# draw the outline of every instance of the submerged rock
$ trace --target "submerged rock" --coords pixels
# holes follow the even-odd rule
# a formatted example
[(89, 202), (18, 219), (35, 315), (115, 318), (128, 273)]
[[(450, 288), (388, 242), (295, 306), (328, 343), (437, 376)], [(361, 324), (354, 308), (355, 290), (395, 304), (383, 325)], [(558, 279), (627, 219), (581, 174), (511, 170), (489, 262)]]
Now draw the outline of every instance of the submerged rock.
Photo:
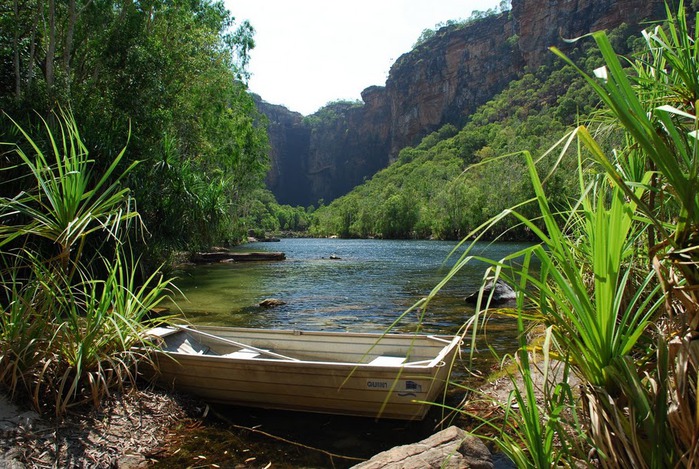
[[(498, 278), (493, 288), (493, 282), (491, 279), (483, 288), (483, 301), (487, 301), (492, 291), (492, 297), (490, 301), (490, 305), (498, 305), (511, 302), (516, 299), (516, 293), (509, 285)], [(475, 305), (477, 302), (479, 294), (479, 289), (465, 298), (465, 301), (469, 304)]]
[(271, 308), (281, 306), (286, 304), (287, 303), (283, 301), (275, 298), (267, 298), (269, 299), (265, 299), (259, 303), (259, 306), (265, 308)]

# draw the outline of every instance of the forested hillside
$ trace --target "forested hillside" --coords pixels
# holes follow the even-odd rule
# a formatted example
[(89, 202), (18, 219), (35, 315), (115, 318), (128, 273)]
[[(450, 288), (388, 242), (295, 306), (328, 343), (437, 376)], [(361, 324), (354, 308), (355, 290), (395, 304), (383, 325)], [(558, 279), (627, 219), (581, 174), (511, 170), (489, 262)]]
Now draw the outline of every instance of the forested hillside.
[[(520, 152), (525, 149), (540, 157), (579, 120), (588, 120), (598, 104), (587, 86), (571, 67), (557, 62), (525, 74), (471, 116), (468, 123), (461, 129), (448, 125), (424, 138), (419, 145), (402, 149), (397, 161), (348, 194), (317, 210), (311, 232), (316, 235), (337, 235), (345, 237), (427, 238), (460, 239), (489, 219), (504, 210), (533, 197), (524, 159)], [(543, 156), (539, 164), (540, 172), (557, 167), (547, 181), (553, 204), (565, 209), (568, 201), (578, 196), (574, 168), (577, 162), (565, 159), (558, 161), (558, 153)], [(501, 224), (489, 234), (519, 239), (526, 238), (529, 233), (510, 220)], [(584, 40), (574, 53), (590, 72), (600, 65), (599, 57), (593, 51), (587, 52)], [(636, 40), (628, 37), (623, 26), (612, 36), (619, 50), (624, 51)], [(534, 217), (532, 205), (522, 209), (529, 216)]]

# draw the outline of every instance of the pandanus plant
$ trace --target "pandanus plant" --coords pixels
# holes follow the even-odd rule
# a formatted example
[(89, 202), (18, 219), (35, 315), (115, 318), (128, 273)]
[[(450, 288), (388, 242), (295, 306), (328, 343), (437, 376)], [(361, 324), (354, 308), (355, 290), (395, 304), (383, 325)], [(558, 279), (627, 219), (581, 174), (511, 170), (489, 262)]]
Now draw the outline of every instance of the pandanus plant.
[[(33, 187), (12, 198), (3, 198), (0, 219), (19, 216), (28, 222), (20, 227), (16, 225), (1, 225), (0, 248), (18, 237), (39, 237), (54, 243), (58, 250), (55, 260), (70, 278), (74, 272), (88, 236), (100, 230), (115, 240), (120, 238), (120, 231), (128, 220), (137, 216), (128, 198), (129, 190), (118, 183), (137, 163), (132, 164), (117, 175), (116, 171), (121, 163), (126, 147), (121, 150), (102, 174), (98, 176), (92, 174), (91, 167), (94, 163), (80, 136), (75, 120), (70, 113), (63, 113), (54, 120), (58, 125), (58, 139), (45, 119), (41, 119), (46, 131), (49, 153), (45, 152), (25, 130), (10, 118), (26, 141), (26, 145), (15, 145), (15, 151), (28, 175), (32, 177)], [(26, 147), (33, 151), (27, 154)]]
[[(589, 458), (579, 441), (589, 444), (597, 466), (608, 467), (696, 467), (699, 463), (699, 158), (699, 44), (696, 32), (691, 33), (682, 1), (675, 17), (668, 7), (666, 23), (644, 32), (646, 53), (624, 64), (615, 53), (605, 32), (592, 33), (607, 66), (588, 75), (557, 49), (552, 51), (578, 70), (603, 103), (607, 129), (610, 124), (622, 134), (620, 146), (611, 152), (600, 145), (588, 126), (580, 125), (565, 141), (563, 154), (577, 141), (581, 197), (565, 214), (552, 211), (532, 157), (524, 152), (542, 219), (534, 220), (522, 216), (514, 206), (471, 235), (476, 238), (502, 217), (514, 215), (537, 236), (539, 242), (502, 260), (479, 259), (492, 265), (486, 275), (507, 279), (518, 291), (517, 308), (509, 313), (517, 315), (522, 335), (530, 330), (522, 319), (544, 324), (547, 330), (546, 356), (561, 360), (567, 369), (581, 380), (580, 398), (561, 399), (561, 390), (571, 389), (566, 381), (546, 388), (542, 404), (532, 398), (533, 387), (527, 357), (537, 349), (536, 343), (523, 341), (518, 352), (519, 376), (525, 383), (524, 391), (516, 395), (518, 417), (506, 421), (497, 443), (523, 467), (553, 467), (563, 463), (576, 465)], [(489, 307), (487, 296), (483, 295), (470, 325), (478, 325)], [(445, 282), (474, 258), (469, 248)], [(553, 421), (559, 444), (549, 445)], [(699, 13), (692, 24), (699, 24)]]
[[(645, 226), (649, 257), (665, 295), (667, 325), (657, 340), (656, 373), (648, 378), (645, 388), (641, 379), (630, 380), (631, 373), (619, 377), (624, 383), (637, 383), (628, 389), (628, 397), (637, 403), (637, 422), (652, 420), (646, 412), (668, 413), (668, 420), (658, 418), (654, 426), (662, 429), (672, 444), (665, 447), (665, 455), (671, 454), (672, 463), (691, 467), (699, 464), (699, 308), (699, 122), (697, 115), (699, 100), (699, 36), (691, 31), (684, 6), (681, 0), (676, 17), (667, 7), (668, 21), (643, 33), (646, 45), (645, 54), (625, 68), (614, 52), (606, 35), (602, 33), (592, 34), (607, 64), (592, 76), (580, 72), (602, 100), (609, 115), (625, 133), (627, 146), (611, 157), (600, 148), (588, 132), (580, 132), (583, 142), (611, 180), (640, 211), (639, 219)], [(669, 463), (660, 458), (661, 448), (656, 452), (639, 452), (645, 466)], [(619, 421), (619, 411), (600, 405), (613, 420)], [(608, 429), (596, 440), (601, 444), (616, 429)], [(635, 190), (639, 187), (647, 187), (648, 196), (642, 199)], [(570, 63), (560, 51), (553, 51)], [(692, 23), (696, 29), (698, 12)]]
[[(119, 167), (126, 150), (121, 151), (101, 174), (93, 173), (94, 162), (81, 138), (74, 118), (69, 112), (55, 115), (55, 127), (42, 119), (46, 137), (41, 143), (35, 140), (20, 125), (14, 124), (25, 142), (11, 145), (19, 161), (14, 170), (21, 174), (26, 189), (13, 197), (0, 198), (0, 279), (3, 290), (0, 295), (0, 383), (13, 392), (27, 396), (38, 410), (53, 409), (57, 415), (64, 414), (72, 404), (90, 401), (97, 406), (104, 395), (134, 379), (133, 368), (140, 358), (132, 346), (142, 341), (142, 333), (149, 325), (147, 315), (167, 293), (170, 281), (157, 272), (144, 278), (130, 249), (126, 229), (131, 220), (139, 221), (127, 189), (119, 184), (134, 164), (121, 171)], [(38, 240), (48, 240), (54, 249), (47, 253)], [(88, 244), (96, 249), (87, 256), (84, 249)]]
[[(579, 71), (602, 100), (609, 114), (625, 133), (628, 144), (625, 148), (611, 156), (603, 151), (588, 132), (581, 132), (581, 138), (608, 175), (633, 203), (637, 204), (653, 233), (648, 254), (671, 270), (659, 274), (667, 288), (674, 288), (680, 280), (684, 285), (681, 295), (690, 327), (696, 330), (699, 325), (697, 291), (699, 284), (699, 176), (697, 108), (699, 101), (699, 44), (689, 29), (684, 7), (681, 1), (676, 18), (669, 9), (666, 29), (659, 25), (643, 34), (647, 47), (646, 55), (629, 64), (631, 69), (623, 67), (604, 32), (592, 34), (607, 65), (591, 76)], [(641, 199), (634, 191), (639, 186), (648, 186), (649, 198)], [(554, 49), (555, 53), (574, 66), (561, 52)], [(644, 181), (643, 177), (653, 182), (651, 187)]]

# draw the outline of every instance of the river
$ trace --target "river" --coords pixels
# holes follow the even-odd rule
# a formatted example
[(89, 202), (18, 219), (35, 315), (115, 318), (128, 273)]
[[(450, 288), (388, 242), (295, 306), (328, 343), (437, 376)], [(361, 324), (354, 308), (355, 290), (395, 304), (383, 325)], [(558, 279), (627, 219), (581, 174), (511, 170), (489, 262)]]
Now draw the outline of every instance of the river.
[[(182, 293), (173, 297), (178, 306), (168, 305), (174, 309), (179, 309), (191, 323), (252, 327), (287, 328), (306, 330), (369, 332), (383, 331), (397, 320), (396, 331), (414, 331), (418, 326), (431, 333), (455, 333), (475, 311), (463, 299), (480, 286), (486, 265), (479, 262), (472, 262), (447, 284), (422, 314), (404, 312), (431, 291), (444, 277), (464, 250), (453, 252), (457, 242), (414, 240), (283, 239), (272, 243), (251, 243), (235, 249), (239, 251), (280, 251), (286, 253), (286, 261), (215, 264), (186, 268), (178, 272), (177, 285)], [(477, 255), (498, 259), (525, 246), (518, 243), (482, 243), (472, 252)], [(264, 309), (257, 306), (265, 298), (276, 298), (287, 303), (276, 308)]]
[[(443, 279), (463, 251), (455, 242), (410, 240), (283, 239), (272, 243), (252, 243), (237, 247), (235, 251), (281, 251), (287, 255), (284, 261), (227, 263), (186, 267), (177, 272), (180, 294), (174, 295), (171, 310), (180, 311), (188, 321), (198, 324), (336, 331), (382, 332), (395, 323), (394, 331), (415, 331), (445, 334), (458, 332), (475, 311), (463, 298), (480, 286), (487, 265), (480, 262), (470, 263), (451, 280), (425, 309), (404, 313), (428, 293)], [(212, 424), (195, 437), (200, 441), (189, 451), (202, 452), (202, 443), (247, 447), (249, 457), (257, 457), (256, 463), (273, 462), (273, 467), (348, 467), (353, 461), (329, 457), (324, 453), (299, 449), (236, 427), (260, 428), (269, 433), (332, 453), (365, 458), (396, 445), (416, 441), (432, 433), (438, 417), (430, 416), (423, 422), (387, 422), (368, 419), (239, 408), (219, 407), (215, 411), (228, 422)], [(516, 342), (516, 326), (510, 318), (493, 318), (488, 325), (488, 344), (482, 343), (476, 352), (475, 367), (493, 367), (491, 347), (500, 354), (511, 351)], [(483, 243), (477, 245), (472, 254), (495, 259), (499, 259), (525, 246), (519, 243)], [(230, 452), (218, 449), (205, 452), (209, 462), (216, 462), (222, 467), (234, 467)], [(284, 301), (284, 305), (266, 309), (257, 305), (265, 298), (274, 298)], [(181, 462), (170, 459), (160, 467), (175, 467)], [(463, 368), (467, 367), (468, 346), (464, 346)], [(460, 381), (466, 373), (461, 369), (456, 380)], [(453, 394), (464, 395), (457, 387)]]

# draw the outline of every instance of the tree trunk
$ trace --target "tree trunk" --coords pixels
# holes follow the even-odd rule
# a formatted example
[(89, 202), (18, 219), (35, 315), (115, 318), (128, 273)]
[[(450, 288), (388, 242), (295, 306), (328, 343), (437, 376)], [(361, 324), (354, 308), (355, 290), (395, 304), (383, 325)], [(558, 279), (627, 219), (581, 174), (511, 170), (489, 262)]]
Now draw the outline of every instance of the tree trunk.
[(53, 90), (55, 79), (55, 73), (54, 69), (56, 46), (56, 9), (55, 0), (49, 0), (49, 36), (48, 47), (45, 66), (45, 75), (48, 94), (51, 100), (53, 97)]
[(15, 96), (18, 101), (21, 95), (21, 74), (20, 63), (19, 40), (19, 30), (20, 26), (19, 15), (19, 0), (14, 0), (13, 4), (14, 10), (14, 22), (15, 20), (13, 39), (13, 65), (15, 80)]
[(36, 11), (34, 17), (30, 34), (30, 43), (29, 60), (27, 66), (27, 90), (31, 89), (33, 82), (34, 74), (34, 70), (36, 62), (36, 39), (39, 22), (43, 14), (43, 0), (36, 0)]
[(71, 72), (70, 74), (71, 61), (73, 50), (73, 42), (75, 26), (77, 19), (76, 0), (69, 0), (68, 5), (68, 23), (66, 33), (63, 55), (63, 71), (65, 75), (65, 82), (66, 90), (70, 97)]

